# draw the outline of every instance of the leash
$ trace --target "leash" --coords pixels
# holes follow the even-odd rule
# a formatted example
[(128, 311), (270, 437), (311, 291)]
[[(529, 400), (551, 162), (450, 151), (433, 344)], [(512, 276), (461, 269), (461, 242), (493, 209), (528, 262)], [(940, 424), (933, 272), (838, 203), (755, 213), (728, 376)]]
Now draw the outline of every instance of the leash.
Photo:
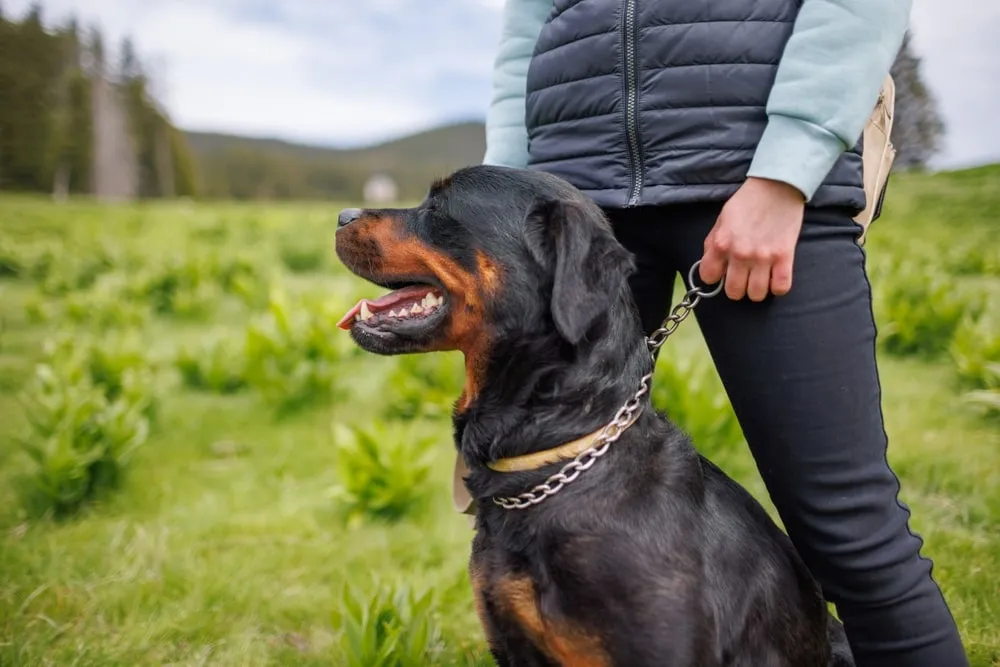
[(641, 399), (648, 393), (655, 368), (656, 354), (659, 349), (702, 300), (718, 295), (724, 287), (724, 279), (709, 291), (695, 285), (695, 272), (702, 261), (698, 260), (691, 267), (688, 273), (689, 290), (656, 330), (645, 339), (654, 367), (641, 378), (639, 390), (617, 411), (615, 416), (599, 433), (593, 445), (579, 454), (546, 480), (528, 491), (513, 497), (493, 497), (494, 503), (505, 509), (525, 509), (543, 501), (577, 479), (581, 473), (591, 468), (600, 457), (604, 455), (625, 430), (637, 420), (641, 412)]

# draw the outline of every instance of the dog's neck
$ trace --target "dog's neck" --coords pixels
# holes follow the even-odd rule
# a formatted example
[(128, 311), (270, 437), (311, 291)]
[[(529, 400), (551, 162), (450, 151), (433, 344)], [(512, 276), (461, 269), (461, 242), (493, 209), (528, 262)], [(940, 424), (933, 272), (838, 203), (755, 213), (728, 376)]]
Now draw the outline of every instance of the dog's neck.
[(627, 299), (623, 299), (593, 328), (592, 339), (572, 347), (554, 331), (522, 336), (494, 346), (480, 392), (464, 410), (456, 410), (454, 421), (456, 443), (470, 468), (484, 470), (489, 462), (551, 449), (595, 432), (611, 421), (621, 406), (639, 391), (642, 376), (651, 370), (652, 365), (640, 324)]

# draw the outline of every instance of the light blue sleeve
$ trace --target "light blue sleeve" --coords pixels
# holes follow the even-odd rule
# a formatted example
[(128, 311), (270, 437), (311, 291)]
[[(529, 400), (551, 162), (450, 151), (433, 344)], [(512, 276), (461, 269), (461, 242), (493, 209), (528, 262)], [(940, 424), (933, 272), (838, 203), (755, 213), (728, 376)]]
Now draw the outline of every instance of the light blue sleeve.
[(908, 24), (912, 0), (804, 0), (789, 40), (786, 45), (767, 104), (768, 122), (747, 175), (790, 183), (811, 199), (841, 153), (856, 143), (871, 113), (881, 86), (901, 46)]
[(553, 0), (506, 0), (502, 14), (502, 32), (493, 70), (493, 93), (486, 119), (486, 152), (483, 160), (484, 164), (500, 165), (514, 167), (526, 167), (528, 160), (528, 145), (525, 117), (526, 75), (538, 36), (553, 6)]

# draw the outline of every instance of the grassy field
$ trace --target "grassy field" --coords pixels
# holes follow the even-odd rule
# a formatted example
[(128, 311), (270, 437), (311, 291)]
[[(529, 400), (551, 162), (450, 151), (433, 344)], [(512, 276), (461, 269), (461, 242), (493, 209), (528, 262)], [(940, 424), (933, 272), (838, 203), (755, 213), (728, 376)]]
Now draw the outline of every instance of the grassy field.
[[(159, 204), (113, 207), (0, 198), (0, 665), (490, 665), (473, 609), (465, 568), (471, 532), (466, 519), (450, 511), (452, 449), (448, 412), (461, 384), (460, 359), (453, 355), (392, 360), (359, 354), (333, 323), (368, 288), (339, 268), (331, 252), (337, 205)], [(976, 667), (1000, 666), (1000, 420), (991, 404), (1000, 385), (1000, 329), (992, 318), (1000, 305), (1000, 168), (936, 175), (899, 175), (867, 245), (877, 302), (889, 453), (938, 581), (946, 592)], [(765, 495), (692, 320), (688, 320), (660, 357), (656, 397), (721, 465), (763, 500)], [(395, 659), (379, 663), (373, 655), (396, 641)], [(32, 428), (23, 401), (44, 407)]]

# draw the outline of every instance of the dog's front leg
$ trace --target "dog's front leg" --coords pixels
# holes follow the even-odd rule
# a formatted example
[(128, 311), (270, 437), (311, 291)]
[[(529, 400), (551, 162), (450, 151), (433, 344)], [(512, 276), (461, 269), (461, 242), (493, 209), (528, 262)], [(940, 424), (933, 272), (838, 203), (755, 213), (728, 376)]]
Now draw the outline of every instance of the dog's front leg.
[(488, 642), (489, 649), (497, 667), (561, 667), (548, 659), (532, 642), (519, 626), (491, 613), (492, 606), (477, 592), (476, 597), (481, 623)]
[(492, 656), (498, 667), (560, 667), (547, 659), (532, 643), (520, 627), (494, 615), (491, 611), (493, 606), (485, 596), (485, 592), (473, 585), (477, 611)]
[(572, 665), (561, 665), (550, 660), (540, 651), (522, 634), (515, 628), (505, 628), (502, 632), (502, 636), (496, 645), (491, 644), (490, 651), (498, 667), (572, 667)]
[(474, 556), (470, 559), (469, 572), (476, 609), (492, 656), (498, 667), (561, 667), (551, 661), (533, 644), (528, 636), (518, 624), (498, 614), (493, 600), (491, 599), (484, 569)]

